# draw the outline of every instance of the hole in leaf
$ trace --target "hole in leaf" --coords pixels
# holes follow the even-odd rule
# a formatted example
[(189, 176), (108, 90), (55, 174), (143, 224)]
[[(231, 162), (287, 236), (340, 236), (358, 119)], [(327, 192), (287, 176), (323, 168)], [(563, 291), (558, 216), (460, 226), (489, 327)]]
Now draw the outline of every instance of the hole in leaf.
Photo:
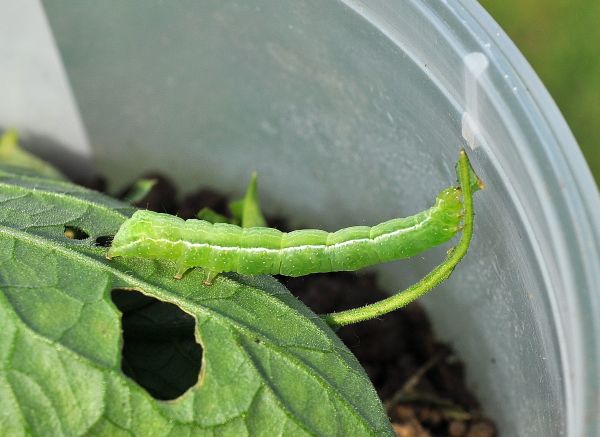
[(100, 247), (110, 247), (114, 238), (115, 237), (111, 235), (107, 235), (105, 236), (100, 236), (96, 238), (94, 245)]
[(89, 237), (89, 234), (80, 228), (74, 226), (70, 226), (66, 225), (64, 228), (64, 234), (66, 238), (72, 239), (81, 240), (85, 239)]
[(122, 313), (123, 344), (121, 366), (123, 372), (146, 390), (155, 398), (161, 400), (172, 400), (180, 396), (197, 383), (201, 366), (202, 348), (196, 341), (194, 334), (196, 323), (195, 319), (175, 305), (160, 301), (133, 290), (113, 289), (112, 300)]

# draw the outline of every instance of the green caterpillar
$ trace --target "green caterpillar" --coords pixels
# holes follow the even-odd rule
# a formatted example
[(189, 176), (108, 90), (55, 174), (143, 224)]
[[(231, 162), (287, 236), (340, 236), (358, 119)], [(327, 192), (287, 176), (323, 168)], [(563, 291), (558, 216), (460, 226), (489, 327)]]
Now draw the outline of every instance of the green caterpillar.
[[(180, 278), (189, 268), (202, 267), (209, 271), (205, 284), (209, 284), (220, 272), (237, 272), (241, 274), (279, 274), (287, 276), (301, 276), (309, 274), (337, 271), (352, 271), (377, 264), (410, 257), (452, 239), (461, 228), (463, 217), (462, 191), (460, 187), (450, 187), (440, 192), (431, 208), (410, 217), (393, 219), (372, 227), (362, 226), (349, 227), (331, 233), (314, 229), (299, 230), (287, 233), (268, 227), (252, 227), (244, 228), (228, 223), (213, 223), (196, 219), (184, 220), (175, 216), (143, 210), (136, 211), (132, 217), (124, 222), (115, 236), (107, 257), (130, 256), (174, 261), (178, 267), (174, 278)], [(469, 181), (460, 181), (461, 185), (469, 182), (472, 191), (479, 189), (481, 184), (469, 164)], [(461, 158), (467, 159), (466, 154), (462, 153)]]

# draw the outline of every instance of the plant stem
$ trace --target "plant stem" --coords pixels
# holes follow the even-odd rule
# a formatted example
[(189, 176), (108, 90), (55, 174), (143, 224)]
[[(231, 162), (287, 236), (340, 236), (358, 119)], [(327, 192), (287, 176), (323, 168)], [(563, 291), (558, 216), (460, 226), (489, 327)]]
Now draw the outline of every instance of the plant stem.
[[(449, 251), (445, 261), (418, 282), (401, 292), (378, 302), (358, 308), (344, 311), (331, 313), (323, 316), (325, 321), (334, 328), (367, 320), (380, 316), (405, 306), (422, 296), (448, 278), (456, 266), (466, 254), (473, 234), (473, 221), (474, 217), (472, 193), (473, 189), (471, 178), (471, 167), (466, 153), (463, 148), (459, 154), (457, 170), (459, 182), (463, 196), (464, 221), (462, 235), (457, 245)], [(483, 185), (479, 181), (479, 186)]]

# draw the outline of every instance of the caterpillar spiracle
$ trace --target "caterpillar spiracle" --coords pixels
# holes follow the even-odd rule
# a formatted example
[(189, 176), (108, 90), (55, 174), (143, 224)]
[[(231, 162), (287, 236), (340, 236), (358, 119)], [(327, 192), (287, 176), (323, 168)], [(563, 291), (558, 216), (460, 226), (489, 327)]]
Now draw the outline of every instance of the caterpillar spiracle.
[[(189, 268), (202, 267), (208, 270), (209, 276), (205, 282), (209, 284), (220, 272), (235, 272), (248, 275), (265, 274), (278, 274), (288, 276), (301, 276), (313, 273), (340, 271), (352, 271), (377, 264), (410, 257), (450, 240), (460, 231), (463, 217), (463, 203), (461, 186), (443, 189), (437, 196), (434, 205), (428, 209), (409, 217), (392, 219), (373, 226), (354, 226), (331, 232), (314, 229), (296, 230), (288, 233), (266, 227), (253, 227), (243, 228), (229, 223), (216, 223), (195, 219), (185, 220), (168, 214), (139, 210), (123, 223), (115, 236), (107, 257), (127, 256), (174, 261), (177, 267), (175, 278), (180, 278)], [(470, 185), (475, 192), (481, 183), (470, 167)]]

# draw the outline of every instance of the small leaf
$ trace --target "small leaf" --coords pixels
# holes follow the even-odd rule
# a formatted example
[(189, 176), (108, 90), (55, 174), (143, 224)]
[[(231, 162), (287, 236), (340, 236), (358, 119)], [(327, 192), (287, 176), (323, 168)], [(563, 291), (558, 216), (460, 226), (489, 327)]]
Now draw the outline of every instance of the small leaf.
[(261, 211), (257, 185), (257, 173), (255, 172), (251, 175), (251, 179), (244, 197), (242, 199), (235, 201), (229, 203), (229, 208), (235, 220), (240, 223), (242, 227), (262, 227), (266, 226), (266, 221)]
[(157, 179), (138, 179), (125, 194), (123, 197), (123, 201), (132, 204), (142, 201), (150, 192), (157, 182)]
[(0, 164), (31, 170), (38, 174), (44, 175), (51, 178), (64, 179), (64, 176), (58, 170), (48, 163), (23, 149), (19, 144), (17, 133), (13, 128), (4, 132), (0, 138)]
[[(141, 435), (145, 436), (184, 435), (394, 435), (377, 395), (358, 362), (325, 323), (271, 277), (245, 277), (233, 274), (222, 275), (211, 288), (201, 285), (205, 273), (197, 268), (180, 281), (172, 280), (173, 264), (134, 258), (105, 260), (107, 248), (97, 245), (98, 238), (114, 234), (133, 209), (120, 202), (69, 183), (0, 169), (0, 427), (3, 435)], [(111, 299), (111, 290), (132, 290), (173, 305), (186, 313), (184, 323), (192, 323), (196, 341), (202, 345), (202, 361), (197, 383), (180, 396), (168, 401), (159, 400), (122, 372), (122, 315)], [(143, 308), (145, 304), (135, 300), (118, 305), (125, 313), (140, 312), (132, 319), (146, 340), (161, 332), (146, 330), (144, 318), (158, 320), (159, 329), (175, 329), (179, 319)], [(170, 359), (179, 360), (185, 353), (174, 354), (172, 346), (163, 353), (144, 357), (150, 371)], [(75, 240), (65, 237), (66, 226), (82, 230), (89, 237)]]
[(212, 209), (207, 207), (203, 207), (196, 215), (196, 218), (207, 221), (211, 223), (231, 223), (235, 221), (223, 215), (218, 213)]

